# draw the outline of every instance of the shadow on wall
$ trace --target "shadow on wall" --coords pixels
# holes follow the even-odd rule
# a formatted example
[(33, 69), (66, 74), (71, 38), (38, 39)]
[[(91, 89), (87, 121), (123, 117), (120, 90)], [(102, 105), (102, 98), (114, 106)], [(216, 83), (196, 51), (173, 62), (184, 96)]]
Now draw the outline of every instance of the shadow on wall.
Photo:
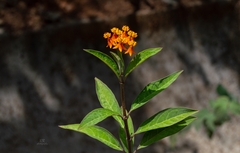
[[(171, 50), (180, 60), (187, 74), (196, 73), (202, 77), (203, 83), (208, 81), (200, 64), (193, 59), (191, 50), (194, 50), (194, 35), (199, 35), (201, 48), (205, 48), (214, 65), (220, 59), (224, 61), (220, 63), (228, 66), (239, 73), (239, 68), (235, 62), (239, 65), (239, 59), (235, 54), (239, 55), (237, 51), (240, 47), (237, 42), (240, 31), (238, 27), (233, 23), (236, 18), (232, 9), (232, 11), (226, 6), (218, 6), (227, 8), (227, 15), (222, 14), (221, 18), (216, 19), (214, 15), (205, 21), (204, 16), (198, 15), (199, 20), (194, 19), (199, 12), (195, 10), (178, 10), (171, 12), (164, 12), (143, 17), (137, 16), (131, 16), (127, 19), (116, 21), (109, 23), (94, 23), (82, 25), (72, 25), (50, 28), (34, 33), (29, 33), (19, 36), (8, 36), (0, 38), (0, 131), (0, 152), (10, 153), (15, 152), (54, 152), (63, 153), (67, 152), (82, 153), (114, 152), (111, 150), (94, 140), (76, 132), (61, 130), (57, 125), (80, 122), (83, 117), (91, 110), (100, 106), (95, 93), (94, 77), (96, 76), (108, 85), (115, 92), (118, 98), (118, 83), (114, 74), (102, 63), (94, 57), (83, 52), (83, 48), (89, 48), (109, 52), (105, 47), (106, 41), (101, 37), (105, 31), (109, 31), (110, 27), (129, 23), (130, 27), (139, 33), (149, 32), (149, 41), (153, 41), (153, 43), (148, 42), (137, 49), (141, 50), (150, 47), (157, 47), (159, 44), (164, 45), (168, 45), (167, 40), (162, 43), (154, 42), (155, 33), (160, 32), (165, 30), (165, 35), (159, 37), (167, 38), (168, 32), (175, 29), (176, 45), (172, 46), (166, 46), (166, 50)], [(141, 80), (142, 78), (136, 78), (138, 72), (128, 78), (131, 89), (128, 89), (132, 95), (127, 98), (132, 101), (144, 85)], [(138, 124), (146, 117), (143, 109), (135, 114)], [(157, 75), (164, 76), (169, 70), (167, 65), (161, 74), (155, 70), (153, 75)], [(230, 64), (225, 58), (226, 52), (230, 58), (238, 58)], [(219, 54), (211, 54), (216, 47), (221, 50)], [(147, 152), (160, 152), (151, 147)], [(118, 131), (117, 127), (110, 127), (110, 131)], [(103, 123), (105, 126), (109, 125), (112, 121), (110, 120)], [(140, 33), (139, 41), (144, 39)], [(219, 23), (223, 25), (215, 29)], [(148, 46), (148, 44), (154, 44), (157, 46)], [(228, 34), (229, 28), (233, 30)], [(164, 148), (166, 144), (160, 144)], [(153, 23), (148, 22), (153, 19)], [(212, 32), (216, 29), (216, 33)]]
[[(1, 82), (0, 91), (0, 113), (0, 132), (2, 136), (0, 139), (0, 151), (8, 153), (13, 152), (33, 152), (37, 151), (48, 152), (89, 152), (93, 153), (102, 152), (114, 152), (102, 144), (82, 134), (64, 130), (57, 127), (60, 125), (80, 122), (85, 115), (91, 110), (100, 107), (95, 91), (94, 79), (95, 75), (109, 85), (118, 96), (118, 84), (116, 76), (102, 63), (99, 60), (84, 52), (82, 48), (91, 48), (106, 51), (105, 45), (106, 43), (102, 36), (104, 32), (110, 30), (107, 25), (100, 23), (93, 23), (90, 25), (75, 25), (53, 29), (49, 29), (33, 33), (29, 33), (16, 37), (10, 36), (1, 39), (1, 54), (0, 69), (1, 73), (0, 78)], [(110, 127), (110, 131), (118, 132), (117, 127)], [(110, 120), (103, 123), (105, 126), (110, 124), (114, 121)]]

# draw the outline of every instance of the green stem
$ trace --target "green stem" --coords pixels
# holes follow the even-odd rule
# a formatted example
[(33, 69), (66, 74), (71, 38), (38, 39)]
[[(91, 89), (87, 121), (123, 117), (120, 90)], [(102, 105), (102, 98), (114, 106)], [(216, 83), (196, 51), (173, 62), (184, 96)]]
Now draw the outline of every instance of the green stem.
[(125, 78), (123, 74), (121, 74), (120, 79), (120, 93), (122, 105), (123, 116), (124, 126), (125, 131), (126, 135), (126, 137), (128, 145), (128, 153), (132, 153), (132, 149), (131, 138), (130, 134), (127, 120), (128, 118), (126, 107), (125, 100), (125, 92), (124, 90)]

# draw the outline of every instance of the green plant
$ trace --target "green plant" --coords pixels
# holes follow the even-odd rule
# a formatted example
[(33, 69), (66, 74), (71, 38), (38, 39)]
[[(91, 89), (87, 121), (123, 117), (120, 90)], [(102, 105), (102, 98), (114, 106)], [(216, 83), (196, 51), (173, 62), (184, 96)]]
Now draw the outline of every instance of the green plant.
[[(137, 150), (144, 148), (155, 142), (178, 132), (191, 123), (196, 117), (191, 116), (198, 111), (186, 108), (168, 108), (160, 111), (146, 120), (135, 130), (133, 122), (130, 114), (135, 110), (146, 104), (149, 100), (164, 90), (175, 81), (182, 71), (175, 72), (163, 78), (150, 83), (146, 86), (144, 88), (131, 104), (130, 110), (127, 110), (126, 106), (124, 85), (127, 77), (134, 69), (147, 59), (161, 51), (161, 48), (150, 48), (137, 53), (131, 60), (126, 67), (123, 57), (123, 53), (131, 56), (134, 54), (133, 47), (137, 44), (134, 40), (138, 34), (130, 30), (128, 26), (123, 26), (121, 30), (117, 28), (111, 28), (112, 33), (106, 32), (103, 37), (107, 39), (108, 47), (110, 48), (117, 49), (117, 52), (110, 52), (112, 56), (111, 57), (104, 53), (96, 50), (89, 49), (85, 49), (86, 52), (91, 54), (98, 58), (108, 65), (116, 75), (118, 79), (120, 87), (120, 92), (121, 108), (113, 93), (108, 87), (107, 85), (97, 78), (95, 78), (96, 92), (102, 108), (95, 109), (86, 115), (79, 124), (61, 125), (61, 128), (72, 130), (83, 133), (99, 141), (116, 150), (128, 153), (137, 152)], [(97, 125), (96, 124), (111, 116), (119, 123), (119, 140), (114, 137), (108, 130)], [(134, 143), (134, 137), (142, 132), (144, 134), (140, 143), (135, 150), (133, 149)]]
[(213, 134), (216, 127), (220, 126), (231, 118), (231, 115), (236, 115), (240, 114), (240, 105), (235, 97), (230, 94), (221, 84), (219, 84), (216, 89), (217, 92), (219, 96), (217, 99), (213, 100), (210, 101), (208, 107), (206, 108), (201, 109), (196, 115), (198, 119), (199, 120), (194, 121), (194, 124), (196, 128), (203, 126), (209, 138), (211, 138)]

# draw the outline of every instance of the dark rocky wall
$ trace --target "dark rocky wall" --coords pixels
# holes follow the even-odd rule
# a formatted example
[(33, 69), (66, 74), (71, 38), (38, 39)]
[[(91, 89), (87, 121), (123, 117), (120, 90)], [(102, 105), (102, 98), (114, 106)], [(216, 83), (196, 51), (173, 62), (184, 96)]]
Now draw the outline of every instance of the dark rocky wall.
[[(108, 52), (102, 34), (113, 26), (121, 26), (127, 23), (139, 36), (136, 51), (151, 47), (164, 47), (161, 52), (146, 62), (129, 76), (127, 83), (127, 101), (131, 102), (144, 86), (150, 82), (165, 76), (175, 71), (183, 69), (184, 72), (175, 83), (141, 109), (133, 113), (133, 117), (137, 120), (135, 124), (139, 125), (143, 119), (166, 107), (182, 106), (198, 109), (205, 106), (208, 100), (216, 97), (215, 90), (218, 83), (225, 85), (234, 95), (239, 96), (239, 71), (240, 55), (239, 51), (240, 25), (240, 15), (239, 6), (232, 3), (215, 3), (196, 7), (185, 7), (181, 6), (172, 10), (157, 12), (143, 12), (107, 22), (103, 21), (84, 23), (75, 23), (51, 27), (35, 32), (29, 32), (16, 36), (4, 35), (0, 36), (0, 152), (9, 153), (17, 152), (26, 153), (30, 152), (59, 153), (84, 153), (115, 152), (98, 142), (82, 134), (58, 128), (58, 125), (80, 122), (83, 117), (91, 110), (100, 106), (95, 93), (94, 77), (98, 77), (110, 87), (118, 97), (118, 83), (114, 74), (99, 60), (84, 52), (82, 48), (90, 48)], [(239, 117), (217, 131), (217, 135), (211, 141), (192, 129), (177, 145), (177, 152), (220, 153), (238, 153), (240, 140), (238, 127), (240, 119)], [(168, 152), (168, 141), (165, 140), (149, 148), (147, 152), (156, 153)], [(109, 126), (114, 122), (110, 119), (101, 124), (113, 132), (117, 132), (117, 127)], [(226, 145), (218, 145), (222, 143)]]

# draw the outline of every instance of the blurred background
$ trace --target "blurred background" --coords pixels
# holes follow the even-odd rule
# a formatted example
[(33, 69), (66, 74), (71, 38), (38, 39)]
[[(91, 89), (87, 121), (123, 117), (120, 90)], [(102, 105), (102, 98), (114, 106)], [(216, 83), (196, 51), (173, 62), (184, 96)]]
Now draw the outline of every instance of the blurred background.
[[(147, 149), (141, 149), (139, 153), (240, 153), (240, 118), (239, 114), (240, 82), (240, 0), (96, 0), (0, 0), (0, 153), (9, 153), (108, 153), (118, 152), (108, 148), (99, 142), (80, 133), (60, 129), (57, 125), (79, 123), (88, 112), (100, 106), (95, 93), (94, 77), (98, 77), (110, 87), (119, 99), (119, 87), (117, 79), (113, 72), (99, 60), (83, 51), (84, 47), (110, 53), (102, 34), (114, 26), (121, 27), (128, 24), (132, 30), (138, 33), (136, 52), (152, 47), (163, 47), (162, 51), (145, 62), (130, 75), (126, 83), (126, 99), (129, 106), (144, 86), (153, 81), (179, 70), (185, 70), (178, 79), (166, 90), (157, 96), (141, 109), (132, 113), (136, 127), (144, 120), (159, 111), (167, 107), (181, 106), (206, 111), (199, 117), (201, 121), (198, 128), (191, 127), (176, 136), (159, 141)], [(108, 129), (116, 135), (118, 129), (113, 120), (109, 119), (100, 124)], [(141, 136), (135, 140), (140, 141)]]

